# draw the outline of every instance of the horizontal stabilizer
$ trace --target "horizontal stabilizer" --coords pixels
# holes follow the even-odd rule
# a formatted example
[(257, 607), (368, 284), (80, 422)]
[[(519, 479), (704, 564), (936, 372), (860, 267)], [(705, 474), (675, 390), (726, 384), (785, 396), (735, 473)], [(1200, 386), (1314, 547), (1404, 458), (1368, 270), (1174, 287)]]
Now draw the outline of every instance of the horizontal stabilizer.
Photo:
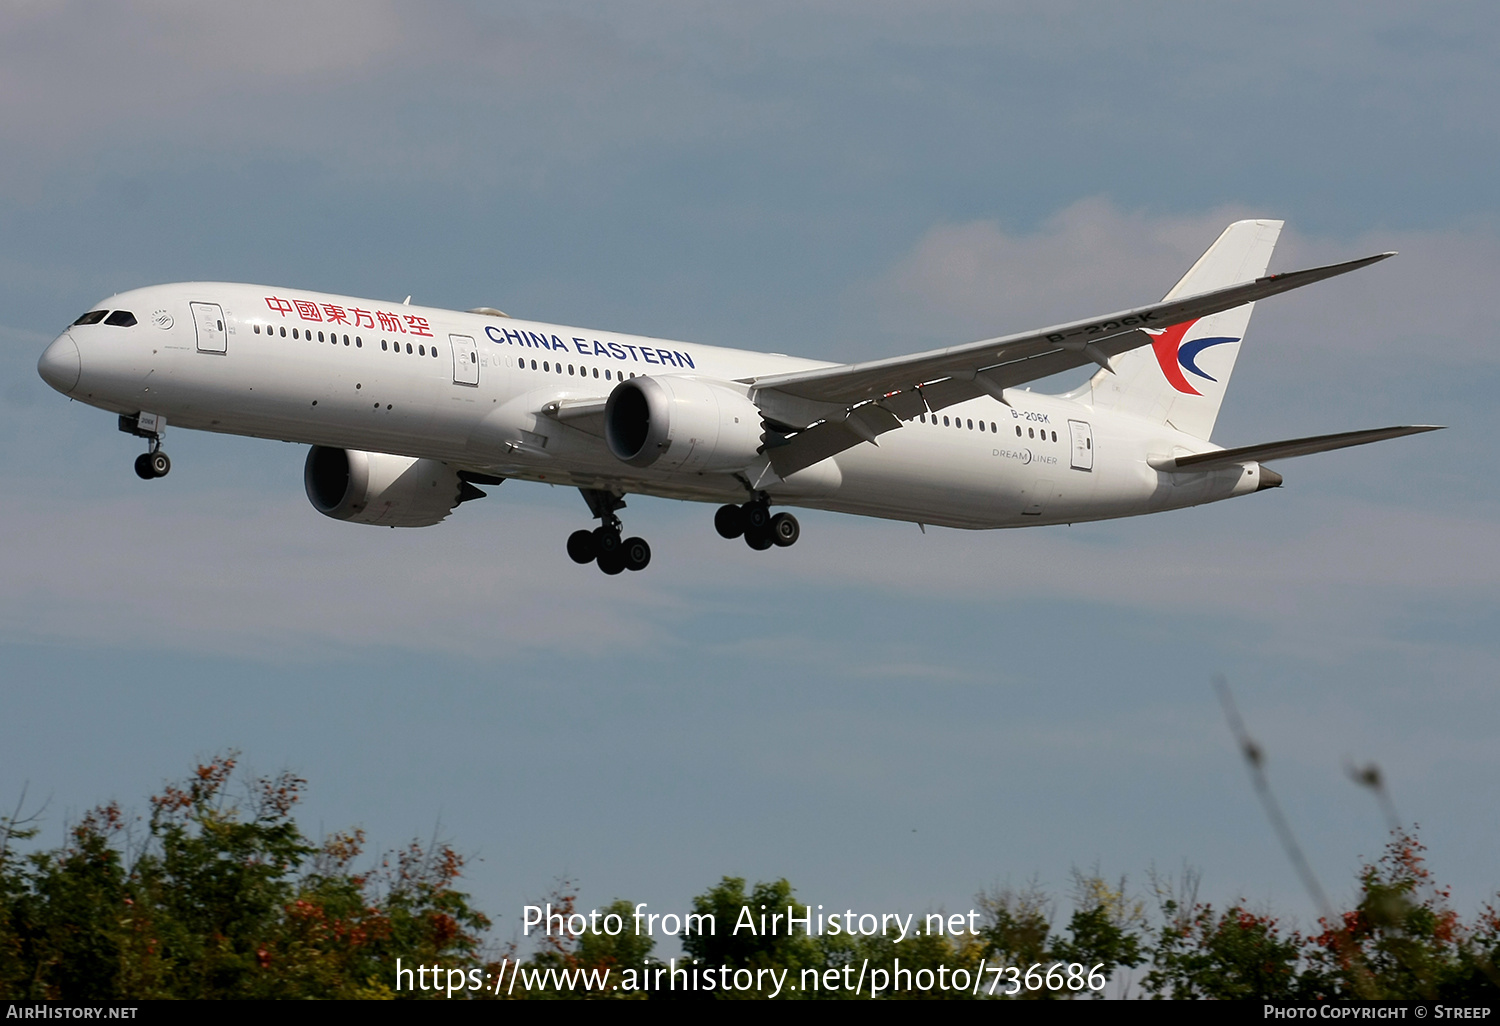
[(1169, 469), (1201, 471), (1214, 470), (1250, 462), (1262, 462), (1305, 455), (1365, 444), (1398, 437), (1442, 429), (1436, 425), (1414, 425), (1362, 430), (1287, 440), (1202, 453), (1177, 458)]

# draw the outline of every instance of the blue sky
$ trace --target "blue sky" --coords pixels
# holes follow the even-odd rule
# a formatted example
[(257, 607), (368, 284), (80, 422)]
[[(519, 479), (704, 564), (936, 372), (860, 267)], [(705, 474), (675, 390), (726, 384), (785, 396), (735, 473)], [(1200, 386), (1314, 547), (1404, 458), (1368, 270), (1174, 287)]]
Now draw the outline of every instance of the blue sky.
[[(1342, 766), (1377, 761), (1466, 914), (1496, 890), (1500, 512), (1490, 453), (1498, 366), (1488, 303), (1500, 274), (1498, 13), (1489, 4), (739, 4), (262, 4), (242, 11), (165, 3), (7, 5), (0, 17), (0, 422), (9, 437), (0, 512), (0, 800), (49, 795), (48, 837), (99, 800), (134, 801), (225, 747), (262, 772), (290, 767), (313, 781), (303, 818), (314, 830), (363, 825), (380, 846), (439, 831), (474, 857), (467, 882), (504, 937), (560, 874), (576, 877), (587, 905), (623, 896), (670, 911), (726, 874), (791, 879), (805, 899), (877, 910), (965, 909), (979, 888), (1033, 879), (1062, 892), (1074, 865), (1130, 875), (1200, 866), (1207, 898), (1265, 903), (1306, 923), (1313, 912), (1259, 812), (1208, 682), (1222, 671), (1268, 755), (1271, 777), (1326, 888), (1347, 897), (1360, 856), (1379, 854), (1384, 819)], [(1260, 305), (1214, 438), (1227, 445), (1394, 423), (1444, 422), (1449, 432), (1280, 464), (1287, 487), (1231, 503), (1110, 524), (979, 535), (809, 513), (796, 552), (753, 553), (713, 535), (709, 508), (633, 497), (626, 523), (653, 543), (651, 571), (612, 579), (566, 561), (561, 544), (588, 516), (576, 493), (510, 481), (432, 530), (378, 531), (319, 518), (301, 494), (301, 446), (172, 432), (173, 475), (146, 486), (130, 470), (137, 446), (104, 415), (51, 393), (33, 369), (46, 341), (101, 296), (142, 284), (187, 279), (243, 280), (464, 308), (484, 304), (538, 319), (837, 359), (899, 354), (1156, 299), (1232, 218), (1285, 217), (1278, 270), (1398, 248), (1396, 261)]]

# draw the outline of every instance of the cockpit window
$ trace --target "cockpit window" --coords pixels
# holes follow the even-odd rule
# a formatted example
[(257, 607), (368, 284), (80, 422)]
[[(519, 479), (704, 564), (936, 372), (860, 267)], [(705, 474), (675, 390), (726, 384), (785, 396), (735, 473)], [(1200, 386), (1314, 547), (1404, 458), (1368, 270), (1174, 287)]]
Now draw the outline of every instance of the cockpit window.
[(108, 316), (105, 321), (106, 325), (126, 327), (137, 325), (137, 320), (135, 316), (132, 312), (123, 310), (116, 310)]
[(108, 312), (105, 310), (95, 310), (86, 313), (79, 317), (74, 323), (74, 325), (87, 325), (96, 324), (103, 320)]

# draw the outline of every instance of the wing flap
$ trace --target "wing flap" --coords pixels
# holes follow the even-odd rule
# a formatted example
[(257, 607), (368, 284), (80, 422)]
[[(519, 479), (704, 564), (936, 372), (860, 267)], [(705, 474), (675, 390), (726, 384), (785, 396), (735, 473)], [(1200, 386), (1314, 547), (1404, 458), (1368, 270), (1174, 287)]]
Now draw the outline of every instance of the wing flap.
[(878, 403), (859, 405), (848, 412), (844, 418), (826, 420), (786, 438), (768, 442), (765, 451), (775, 472), (784, 479), (796, 472), (864, 442), (878, 443), (878, 436), (902, 426), (902, 418)]
[(1179, 457), (1162, 469), (1186, 471), (1209, 471), (1245, 463), (1284, 459), (1364, 444), (1441, 429), (1441, 425), (1411, 425), (1362, 430), (1279, 441)]

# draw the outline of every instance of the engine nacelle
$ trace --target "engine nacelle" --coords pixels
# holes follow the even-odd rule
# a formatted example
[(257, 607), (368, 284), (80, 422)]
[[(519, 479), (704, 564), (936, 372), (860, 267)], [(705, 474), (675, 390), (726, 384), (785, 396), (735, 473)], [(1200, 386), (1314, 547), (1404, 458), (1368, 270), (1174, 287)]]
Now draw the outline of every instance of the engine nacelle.
[(304, 478), (306, 493), (314, 508), (328, 517), (351, 522), (396, 527), (418, 527), (438, 524), (460, 503), (463, 484), (456, 471), (441, 461), (318, 446), (312, 446), (305, 463)]
[(742, 469), (754, 460), (763, 444), (761, 410), (744, 395), (727, 386), (683, 376), (646, 377), (630, 379), (617, 385), (610, 394), (605, 412), (605, 437), (612, 454), (630, 466), (692, 471), (730, 471)]

